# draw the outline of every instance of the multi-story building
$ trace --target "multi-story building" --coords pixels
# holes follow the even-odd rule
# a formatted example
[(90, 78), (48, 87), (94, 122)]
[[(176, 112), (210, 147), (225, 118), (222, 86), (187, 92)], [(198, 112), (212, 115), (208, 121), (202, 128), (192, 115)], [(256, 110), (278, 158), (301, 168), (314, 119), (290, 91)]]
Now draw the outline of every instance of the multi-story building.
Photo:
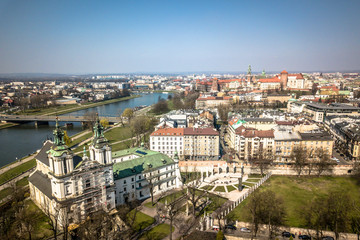
[(234, 144), (232, 147), (238, 154), (240, 160), (249, 160), (257, 158), (260, 153), (267, 156), (273, 156), (274, 152), (274, 130), (258, 130), (251, 128), (246, 128), (242, 126), (238, 128), (237, 127)]
[(29, 183), (31, 198), (46, 213), (57, 218), (61, 225), (77, 223), (83, 220), (91, 213), (101, 209), (108, 211), (113, 209), (118, 205), (137, 199), (141, 200), (148, 198), (151, 194), (155, 195), (177, 187), (181, 186), (181, 178), (178, 166), (178, 159), (175, 151), (173, 159), (164, 154), (146, 149), (142, 147), (129, 149), (113, 152), (104, 134), (103, 128), (98, 119), (94, 128), (94, 136), (89, 147), (89, 158), (84, 148), (83, 157), (75, 156), (71, 149), (64, 144), (64, 133), (57, 123), (54, 132), (54, 142), (46, 141), (36, 157), (37, 166), (35, 171), (29, 176)]
[(221, 106), (225, 106), (229, 105), (233, 102), (233, 98), (230, 96), (219, 97), (207, 96), (200, 96), (196, 101), (196, 109), (200, 109), (215, 108)]
[(178, 188), (182, 185), (180, 173), (178, 165), (178, 158), (176, 152), (173, 159), (164, 154), (141, 147), (142, 148), (135, 148), (127, 149), (113, 153), (114, 164), (113, 168), (115, 188), (115, 201), (116, 205), (124, 204), (137, 199), (142, 200), (149, 198), (152, 194), (155, 195), (168, 191), (175, 188)]
[(316, 159), (316, 153), (318, 149), (322, 149), (331, 156), (332, 156), (334, 141), (331, 136), (331, 135), (326, 132), (318, 131), (314, 132), (311, 132), (299, 133), (301, 138), (301, 146), (307, 151), (309, 159), (310, 158)]
[(218, 160), (220, 152), (219, 149), (219, 132), (212, 128), (184, 128), (184, 158), (194, 160)]
[(64, 143), (64, 133), (56, 122), (54, 133), (54, 142), (49, 141), (45, 142), (42, 148), (36, 157), (37, 166), (35, 171), (29, 177), (29, 185), (31, 197), (36, 204), (47, 213), (54, 217), (58, 218), (59, 224), (70, 224), (78, 222), (82, 220), (90, 213), (102, 209), (108, 211), (115, 208), (115, 191), (112, 171), (113, 163), (111, 156), (111, 148), (104, 137), (101, 125), (97, 122), (94, 128), (94, 138), (89, 147), (90, 153), (90, 159), (85, 152), (82, 158), (75, 155)]
[(291, 162), (291, 152), (292, 154), (294, 148), (300, 145), (301, 139), (301, 137), (299, 133), (291, 131), (275, 131), (274, 133), (275, 145), (275, 161), (284, 163)]
[(164, 128), (154, 131), (150, 136), (150, 148), (151, 150), (160, 152), (169, 156), (174, 156), (175, 152), (176, 152), (181, 156), (185, 155), (184, 154), (184, 129), (186, 128)]
[(324, 121), (326, 116), (341, 115), (345, 115), (360, 116), (360, 108), (358, 107), (353, 106), (345, 104), (337, 103), (327, 104), (317, 103), (305, 102), (291, 101), (288, 105), (288, 111), (293, 112), (303, 112), (304, 114), (307, 118), (316, 122), (322, 122)]
[(162, 129), (159, 129), (153, 132), (150, 137), (150, 149), (154, 151), (158, 151), (165, 154), (169, 156), (173, 156), (177, 152), (181, 158), (187, 159), (198, 160), (217, 160), (219, 157), (219, 132), (211, 128), (166, 128)]

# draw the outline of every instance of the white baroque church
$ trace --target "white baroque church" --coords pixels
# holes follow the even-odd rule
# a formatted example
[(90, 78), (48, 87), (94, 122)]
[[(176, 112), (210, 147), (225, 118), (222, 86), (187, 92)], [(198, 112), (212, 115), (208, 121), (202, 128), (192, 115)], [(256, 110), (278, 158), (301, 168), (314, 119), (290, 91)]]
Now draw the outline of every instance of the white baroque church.
[(60, 225), (69, 225), (80, 222), (91, 213), (101, 209), (107, 211), (115, 210), (116, 206), (138, 199), (144, 200), (150, 197), (151, 192), (155, 195), (174, 188), (178, 188), (182, 185), (177, 155), (173, 159), (161, 153), (149, 150), (143, 147), (127, 149), (113, 152), (107, 140), (104, 136), (104, 130), (98, 119), (93, 129), (94, 135), (89, 147), (89, 158), (85, 149), (82, 157), (74, 154), (64, 141), (64, 133), (56, 121), (56, 129), (53, 131), (54, 141), (46, 141), (36, 157), (37, 166), (35, 170), (29, 177), (30, 194), (33, 201), (47, 214), (58, 219)]

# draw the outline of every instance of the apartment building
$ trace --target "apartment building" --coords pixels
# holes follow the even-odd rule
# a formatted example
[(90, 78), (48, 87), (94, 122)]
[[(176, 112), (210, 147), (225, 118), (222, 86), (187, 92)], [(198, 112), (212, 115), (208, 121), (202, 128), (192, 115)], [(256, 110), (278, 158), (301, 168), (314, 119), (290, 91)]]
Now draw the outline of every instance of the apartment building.
[(332, 157), (334, 141), (329, 133), (321, 131), (316, 131), (318, 132), (311, 132), (299, 133), (299, 134), (301, 138), (301, 146), (308, 152), (308, 156), (311, 158), (315, 158), (316, 151), (319, 149), (322, 149)]
[(192, 160), (218, 160), (220, 152), (219, 147), (219, 132), (212, 128), (184, 128), (184, 158)]
[(181, 158), (187, 159), (198, 160), (217, 160), (219, 157), (219, 132), (212, 128), (166, 128), (162, 129), (159, 129), (153, 132), (150, 137), (150, 149), (154, 151), (158, 151), (165, 154), (169, 156), (173, 156), (177, 152)]
[(291, 152), (292, 154), (294, 148), (298, 146), (300, 146), (301, 138), (300, 134), (296, 132), (290, 131), (275, 131), (274, 133), (275, 147), (275, 162), (286, 163), (291, 162)]
[(174, 156), (176, 151), (180, 155), (178, 156), (183, 156), (184, 154), (184, 129), (186, 128), (164, 128), (154, 131), (150, 136), (150, 148), (151, 150), (160, 152), (169, 156)]
[(258, 130), (251, 128), (246, 128), (242, 126), (237, 129), (237, 133), (235, 139), (234, 150), (238, 153), (240, 160), (250, 160), (256, 158), (260, 154), (271, 156), (273, 156), (274, 152), (274, 130)]

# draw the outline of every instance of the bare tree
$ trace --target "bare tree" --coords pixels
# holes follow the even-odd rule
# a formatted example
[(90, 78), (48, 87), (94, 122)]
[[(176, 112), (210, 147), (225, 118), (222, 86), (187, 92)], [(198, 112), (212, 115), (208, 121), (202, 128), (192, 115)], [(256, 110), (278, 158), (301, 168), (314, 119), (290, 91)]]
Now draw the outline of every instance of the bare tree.
[(258, 189), (250, 196), (249, 201), (248, 215), (252, 223), (253, 228), (252, 235), (252, 240), (256, 235), (259, 228), (259, 224), (265, 224), (268, 226), (269, 240), (273, 238), (279, 226), (284, 223), (284, 218), (285, 212), (282, 199), (276, 196), (274, 192), (270, 190), (262, 191)]
[(272, 155), (265, 152), (261, 149), (250, 159), (251, 164), (260, 170), (261, 175), (264, 175), (265, 173), (269, 168), (273, 161), (273, 159)]
[(332, 169), (332, 164), (330, 159), (330, 155), (322, 148), (318, 148), (316, 151), (315, 156), (317, 157), (317, 161), (315, 165), (316, 171), (318, 176), (319, 176), (324, 172)]
[(294, 168), (298, 175), (299, 176), (300, 176), (303, 170), (306, 165), (307, 154), (305, 149), (304, 148), (300, 146), (295, 146), (297, 147), (294, 147), (292, 152), (290, 156), (293, 162), (293, 164)]
[(23, 208), (16, 214), (17, 222), (16, 226), (17, 225), (19, 237), (24, 238), (24, 236), (28, 236), (26, 237), (30, 240), (32, 239), (32, 234), (35, 229), (35, 223), (33, 219), (34, 213), (35, 215), (34, 211), (26, 208)]
[(91, 112), (86, 112), (84, 115), (84, 117), (86, 120), (85, 124), (86, 128), (92, 129), (94, 126), (97, 119), (97, 113), (94, 111), (89, 111)]
[(170, 228), (170, 237), (169, 235), (170, 240), (172, 240), (172, 231), (174, 223), (179, 216), (180, 216), (183, 200), (183, 198), (176, 198), (174, 194), (169, 198), (166, 198), (169, 200), (164, 204), (158, 202), (157, 207), (157, 212), (160, 217), (162, 217), (170, 222), (169, 226)]
[(49, 217), (46, 220), (50, 228), (50, 229), (53, 233), (54, 238), (55, 240), (57, 239), (59, 224), (58, 222), (59, 218), (59, 210), (57, 209), (56, 208), (53, 212), (50, 208), (50, 206), (51, 206), (49, 202), (46, 202), (44, 205), (44, 210), (45, 214)]

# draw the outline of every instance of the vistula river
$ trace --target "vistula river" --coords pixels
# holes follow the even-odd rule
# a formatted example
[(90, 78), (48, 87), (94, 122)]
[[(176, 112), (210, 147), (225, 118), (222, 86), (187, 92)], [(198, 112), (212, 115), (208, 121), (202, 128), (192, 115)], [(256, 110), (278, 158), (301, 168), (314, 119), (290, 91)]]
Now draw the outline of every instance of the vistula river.
[[(20, 125), (13, 127), (0, 130), (0, 167), (5, 165), (30, 154), (41, 148), (43, 142), (47, 139), (52, 138), (52, 132), (55, 127), (55, 123), (49, 123), (49, 125), (40, 125), (35, 129), (34, 122)], [(157, 103), (159, 97), (167, 100), (168, 94), (160, 93), (151, 93), (147, 94), (144, 94), (140, 97), (91, 108), (70, 113), (64, 115), (82, 116), (87, 112), (91, 112), (93, 111), (98, 112), (99, 116), (104, 117), (116, 117), (126, 108), (132, 108), (143, 105), (147, 105), (148, 106)], [(66, 129), (69, 136), (70, 136), (83, 130), (80, 123), (74, 123), (74, 126)], [(65, 122), (59, 122), (60, 125), (64, 126)], [(59, 117), (60, 121), (61, 117)]]

